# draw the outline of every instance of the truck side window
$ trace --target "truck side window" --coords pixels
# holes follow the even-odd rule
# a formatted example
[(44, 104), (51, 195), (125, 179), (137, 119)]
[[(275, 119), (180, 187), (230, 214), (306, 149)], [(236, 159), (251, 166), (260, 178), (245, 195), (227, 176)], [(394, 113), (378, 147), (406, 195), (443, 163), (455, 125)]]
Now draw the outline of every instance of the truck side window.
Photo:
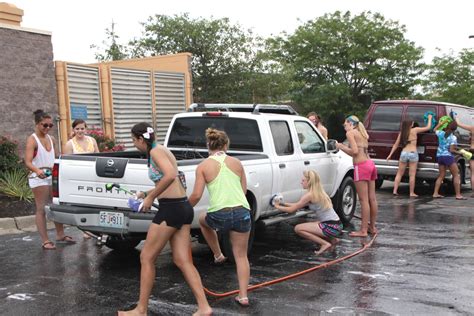
[(402, 106), (382, 105), (378, 105), (373, 113), (370, 125), (370, 130), (391, 131), (399, 131), (402, 119), (402, 114), (403, 108)]
[(277, 155), (281, 156), (284, 155), (290, 155), (294, 153), (294, 149), (292, 140), (289, 127), (286, 121), (270, 121), (270, 127), (275, 148)]
[(303, 153), (312, 153), (325, 152), (325, 148), (323, 140), (319, 136), (312, 126), (308, 122), (304, 121), (295, 121), (295, 126), (298, 134), (301, 147)]
[(426, 125), (424, 121), (424, 114), (428, 111), (430, 111), (436, 114), (436, 108), (434, 107), (427, 107), (413, 106), (409, 106), (407, 110), (406, 117), (406, 119), (412, 120), (417, 123), (419, 127), (422, 127)]

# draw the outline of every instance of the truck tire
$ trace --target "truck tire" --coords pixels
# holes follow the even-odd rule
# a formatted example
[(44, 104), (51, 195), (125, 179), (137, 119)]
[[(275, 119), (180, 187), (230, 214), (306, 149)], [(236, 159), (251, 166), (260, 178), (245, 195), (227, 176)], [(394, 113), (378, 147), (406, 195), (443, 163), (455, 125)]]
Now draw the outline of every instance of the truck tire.
[(343, 224), (348, 224), (351, 220), (354, 214), (356, 207), (357, 201), (356, 190), (354, 182), (351, 176), (345, 177), (340, 186), (336, 195), (336, 199), (333, 203), (335, 208), (335, 210)]
[[(224, 256), (226, 256), (230, 262), (234, 262), (234, 258), (232, 248), (232, 244), (231, 244), (229, 232), (225, 233), (218, 232), (218, 238), (220, 246)], [(248, 200), (251, 207), (250, 213), (251, 217), (251, 228), (248, 243), (248, 248), (247, 253), (250, 254), (252, 248), (255, 235), (256, 224), (255, 219), (255, 213), (253, 201)]]
[(109, 236), (106, 241), (105, 245), (109, 248), (115, 250), (113, 251), (121, 252), (125, 252), (134, 250), (137, 245), (141, 242), (141, 238), (124, 237), (118, 236)]

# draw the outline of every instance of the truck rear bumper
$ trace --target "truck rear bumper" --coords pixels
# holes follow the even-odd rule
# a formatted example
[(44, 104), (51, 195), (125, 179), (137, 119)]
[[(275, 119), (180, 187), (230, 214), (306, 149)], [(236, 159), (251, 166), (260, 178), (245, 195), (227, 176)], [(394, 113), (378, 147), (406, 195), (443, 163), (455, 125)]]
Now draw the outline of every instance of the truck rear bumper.
[[(90, 208), (67, 205), (58, 205), (52, 204), (47, 206), (44, 208), (49, 219), (56, 222), (78, 227), (78, 228), (97, 234), (121, 235), (146, 234), (151, 223), (155, 213), (136, 213), (125, 211)], [(115, 227), (105, 226), (100, 222), (100, 212), (123, 213), (123, 225), (120, 227)]]
[[(398, 161), (394, 160), (390, 160), (388, 161), (380, 159), (373, 159), (376, 166), (378, 175), (384, 178), (393, 178), (396, 176), (398, 169)], [(416, 178), (424, 180), (435, 180), (439, 175), (438, 163), (418, 163), (417, 169)], [(448, 169), (446, 172), (446, 179), (451, 179), (451, 174)], [(405, 176), (408, 177), (408, 167), (405, 172)]]

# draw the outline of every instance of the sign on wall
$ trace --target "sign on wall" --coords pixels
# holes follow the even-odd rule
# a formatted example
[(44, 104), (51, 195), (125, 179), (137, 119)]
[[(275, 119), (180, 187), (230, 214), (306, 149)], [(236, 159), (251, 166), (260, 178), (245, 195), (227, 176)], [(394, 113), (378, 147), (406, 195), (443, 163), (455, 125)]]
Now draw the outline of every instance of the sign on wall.
[(88, 118), (87, 105), (84, 105), (72, 103), (70, 105), (71, 118), (72, 120), (81, 119), (86, 121)]

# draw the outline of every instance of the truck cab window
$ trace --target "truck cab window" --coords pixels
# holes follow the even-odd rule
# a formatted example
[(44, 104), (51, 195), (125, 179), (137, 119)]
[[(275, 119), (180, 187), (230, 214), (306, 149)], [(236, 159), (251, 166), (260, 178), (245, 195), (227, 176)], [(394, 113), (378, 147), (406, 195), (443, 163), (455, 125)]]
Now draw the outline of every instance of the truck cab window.
[(380, 105), (376, 107), (372, 117), (370, 124), (370, 130), (393, 131), (399, 131), (402, 118), (403, 107), (401, 106), (384, 105)]
[(286, 121), (272, 121), (268, 123), (270, 123), (270, 127), (274, 144), (277, 155), (281, 156), (284, 155), (290, 155), (294, 153), (294, 149), (289, 127)]
[(298, 134), (301, 147), (303, 153), (312, 153), (325, 152), (325, 147), (323, 141), (314, 129), (308, 122), (304, 121), (295, 121), (295, 126)]

